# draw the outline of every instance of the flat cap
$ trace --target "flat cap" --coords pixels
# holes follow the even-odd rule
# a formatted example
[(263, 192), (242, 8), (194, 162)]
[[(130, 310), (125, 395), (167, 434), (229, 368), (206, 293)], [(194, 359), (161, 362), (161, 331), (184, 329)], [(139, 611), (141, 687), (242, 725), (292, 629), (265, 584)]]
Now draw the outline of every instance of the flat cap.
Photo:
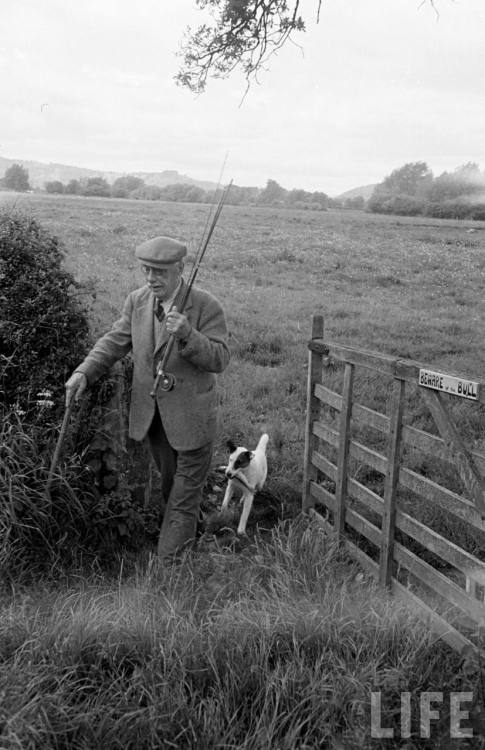
[(187, 255), (187, 247), (182, 243), (174, 239), (165, 236), (161, 236), (145, 241), (136, 248), (135, 253), (136, 257), (140, 263), (156, 267), (169, 265), (181, 260)]

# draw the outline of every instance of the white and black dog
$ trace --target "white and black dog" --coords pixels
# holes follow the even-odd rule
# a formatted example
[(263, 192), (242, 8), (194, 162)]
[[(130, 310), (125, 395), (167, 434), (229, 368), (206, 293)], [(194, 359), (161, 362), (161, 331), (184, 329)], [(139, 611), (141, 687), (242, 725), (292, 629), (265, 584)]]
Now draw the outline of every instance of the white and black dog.
[(269, 438), (268, 434), (263, 434), (260, 439), (255, 450), (251, 452), (243, 447), (236, 447), (231, 439), (226, 443), (231, 452), (228, 464), (225, 468), (225, 474), (228, 478), (228, 483), (222, 504), (222, 510), (226, 509), (235, 491), (240, 490), (242, 494), (240, 499), (243, 504), (243, 508), (238, 527), (237, 533), (241, 535), (245, 534), (246, 526), (256, 491), (262, 489), (267, 475), (267, 469), (266, 448)]

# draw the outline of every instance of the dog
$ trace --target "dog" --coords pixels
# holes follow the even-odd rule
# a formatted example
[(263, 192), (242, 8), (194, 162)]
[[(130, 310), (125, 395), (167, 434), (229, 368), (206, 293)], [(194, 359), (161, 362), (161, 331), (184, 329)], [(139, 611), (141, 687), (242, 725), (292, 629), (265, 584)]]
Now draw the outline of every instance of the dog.
[(227, 443), (230, 453), (228, 464), (225, 468), (225, 474), (228, 479), (228, 483), (222, 504), (221, 511), (226, 509), (235, 491), (240, 489), (243, 508), (237, 531), (238, 535), (245, 535), (246, 527), (256, 491), (262, 489), (267, 475), (267, 469), (266, 448), (269, 438), (268, 434), (264, 433), (261, 437), (255, 450), (252, 452), (243, 447), (237, 447), (231, 439)]

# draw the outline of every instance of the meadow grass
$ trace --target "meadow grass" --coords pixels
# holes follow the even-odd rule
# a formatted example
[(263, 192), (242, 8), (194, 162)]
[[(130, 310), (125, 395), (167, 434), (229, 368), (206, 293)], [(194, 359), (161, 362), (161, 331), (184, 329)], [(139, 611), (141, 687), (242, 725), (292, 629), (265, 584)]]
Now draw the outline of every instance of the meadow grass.
[[(324, 313), (326, 334), (330, 339), (428, 363), (436, 368), (481, 378), (485, 364), (483, 341), (484, 300), (483, 296), (485, 223), (385, 216), (349, 211), (323, 212), (225, 206), (197, 281), (221, 299), (227, 313), (232, 361), (220, 379), (220, 428), (213, 464), (225, 463), (227, 437), (250, 446), (256, 443), (262, 430), (270, 432), (268, 490), (294, 511), (298, 507), (302, 480), (307, 351), (311, 314)], [(144, 283), (132, 253), (136, 243), (156, 234), (170, 234), (189, 243), (189, 269), (207, 217), (208, 206), (157, 202), (31, 195), (15, 199), (64, 242), (67, 252), (66, 265), (76, 278), (88, 284), (83, 296), (90, 303), (93, 338), (108, 329), (118, 314), (127, 292)], [(479, 450), (485, 448), (484, 407), (458, 399), (449, 406), (469, 447)], [(378, 373), (357, 369), (355, 389), (358, 402), (385, 413), (388, 409), (391, 381)], [(416, 451), (407, 450), (407, 466), (459, 493), (463, 489), (456, 472)], [(434, 528), (452, 539), (457, 529), (447, 515), (400, 490), (402, 502), (414, 506), (423, 522), (432, 519)], [(404, 421), (421, 429), (437, 432), (429, 410), (415, 390), (408, 385)], [(340, 390), (342, 369), (334, 367), (325, 370), (325, 384)], [(367, 430), (367, 444), (379, 451), (383, 438)], [(464, 529), (460, 534), (470, 551), (478, 551)], [(354, 472), (365, 482), (369, 470), (357, 465)]]
[[(85, 569), (56, 584), (4, 588), (1, 618), (0, 737), (5, 747), (113, 748), (118, 747), (344, 748), (380, 746), (370, 735), (369, 705), (371, 689), (382, 690), (387, 699), (382, 725), (395, 727), (398, 747), (400, 691), (467, 689), (461, 660), (417, 622), (410, 612), (375, 588), (310, 520), (302, 518), (255, 539), (238, 553), (200, 541), (198, 550), (171, 574), (158, 569), (156, 561), (142, 553), (113, 580), (100, 570), (87, 577)], [(480, 378), (485, 360), (482, 338), (485, 223), (384, 217), (355, 212), (294, 211), (225, 206), (198, 281), (222, 301), (228, 317), (232, 362), (220, 379), (221, 424), (214, 463), (223, 463), (228, 436), (252, 446), (262, 431), (270, 432), (268, 489), (296, 512), (300, 499), (305, 416), (307, 344), (312, 313), (322, 312), (330, 339), (418, 360)], [(205, 206), (31, 195), (16, 201), (65, 242), (67, 268), (87, 286), (93, 338), (109, 328), (129, 291), (143, 283), (133, 257), (135, 244), (155, 234), (169, 234), (187, 241), (193, 258), (208, 211)], [(386, 412), (390, 384), (374, 374), (359, 373), (355, 386), (361, 403)], [(459, 404), (455, 415), (471, 447), (484, 447), (481, 407)], [(414, 392), (407, 394), (407, 422), (428, 430), (431, 420)], [(450, 732), (444, 716), (435, 728), (427, 747), (442, 747)], [(326, 375), (329, 387), (338, 387), (342, 373), (335, 367)]]
[[(465, 678), (459, 657), (438, 641), (404, 608), (359, 575), (356, 566), (340, 552), (336, 542), (309, 519), (301, 517), (296, 523), (275, 529), (269, 540), (258, 539), (250, 552), (238, 555), (197, 552), (170, 572), (160, 570), (154, 558), (138, 562), (132, 570), (109, 582), (99, 576), (69, 580), (54, 587), (14, 593), (5, 603), (0, 616), (0, 693), (0, 737), (5, 748), (232, 748), (368, 748), (398, 746), (373, 739), (370, 734), (370, 692), (382, 692), (382, 726), (394, 728), (398, 739), (400, 691), (462, 690)], [(434, 728), (433, 740), (420, 747), (440, 747), (439, 741), (450, 731), (445, 714)]]
[[(324, 314), (326, 335), (333, 340), (427, 363), (444, 370), (480, 378), (485, 369), (485, 349), (483, 345), (485, 244), (485, 222), (474, 222), (385, 216), (349, 211), (311, 211), (225, 206), (196, 282), (213, 292), (225, 306), (233, 360), (220, 378), (221, 426), (214, 461), (224, 463), (226, 437), (252, 445), (264, 429), (270, 433), (270, 478), (278, 479), (278, 492), (294, 499), (301, 486), (306, 388), (307, 341), (311, 331), (311, 314)], [(34, 194), (15, 199), (64, 242), (67, 252), (66, 265), (76, 278), (87, 283), (92, 293), (83, 292), (90, 305), (93, 337), (107, 330), (117, 317), (127, 293), (144, 282), (133, 256), (135, 244), (155, 234), (169, 234), (189, 243), (189, 269), (209, 211), (206, 205), (72, 197), (57, 197)], [(376, 373), (361, 371), (357, 375), (356, 392), (361, 403), (386, 412), (391, 383)], [(483, 407), (460, 402), (452, 408), (470, 448), (484, 448)], [(409, 389), (405, 419), (419, 428), (434, 430), (432, 419), (420, 399)], [(335, 367), (325, 374), (327, 385), (338, 388), (342, 373)]]

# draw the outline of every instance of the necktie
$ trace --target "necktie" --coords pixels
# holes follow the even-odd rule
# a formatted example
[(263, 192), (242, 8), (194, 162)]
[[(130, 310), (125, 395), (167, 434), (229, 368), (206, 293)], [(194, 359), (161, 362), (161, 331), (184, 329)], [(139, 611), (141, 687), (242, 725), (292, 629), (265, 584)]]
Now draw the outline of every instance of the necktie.
[(154, 313), (157, 318), (161, 323), (165, 317), (165, 313), (163, 305), (163, 301), (159, 299), (157, 299), (155, 303), (154, 309)]

